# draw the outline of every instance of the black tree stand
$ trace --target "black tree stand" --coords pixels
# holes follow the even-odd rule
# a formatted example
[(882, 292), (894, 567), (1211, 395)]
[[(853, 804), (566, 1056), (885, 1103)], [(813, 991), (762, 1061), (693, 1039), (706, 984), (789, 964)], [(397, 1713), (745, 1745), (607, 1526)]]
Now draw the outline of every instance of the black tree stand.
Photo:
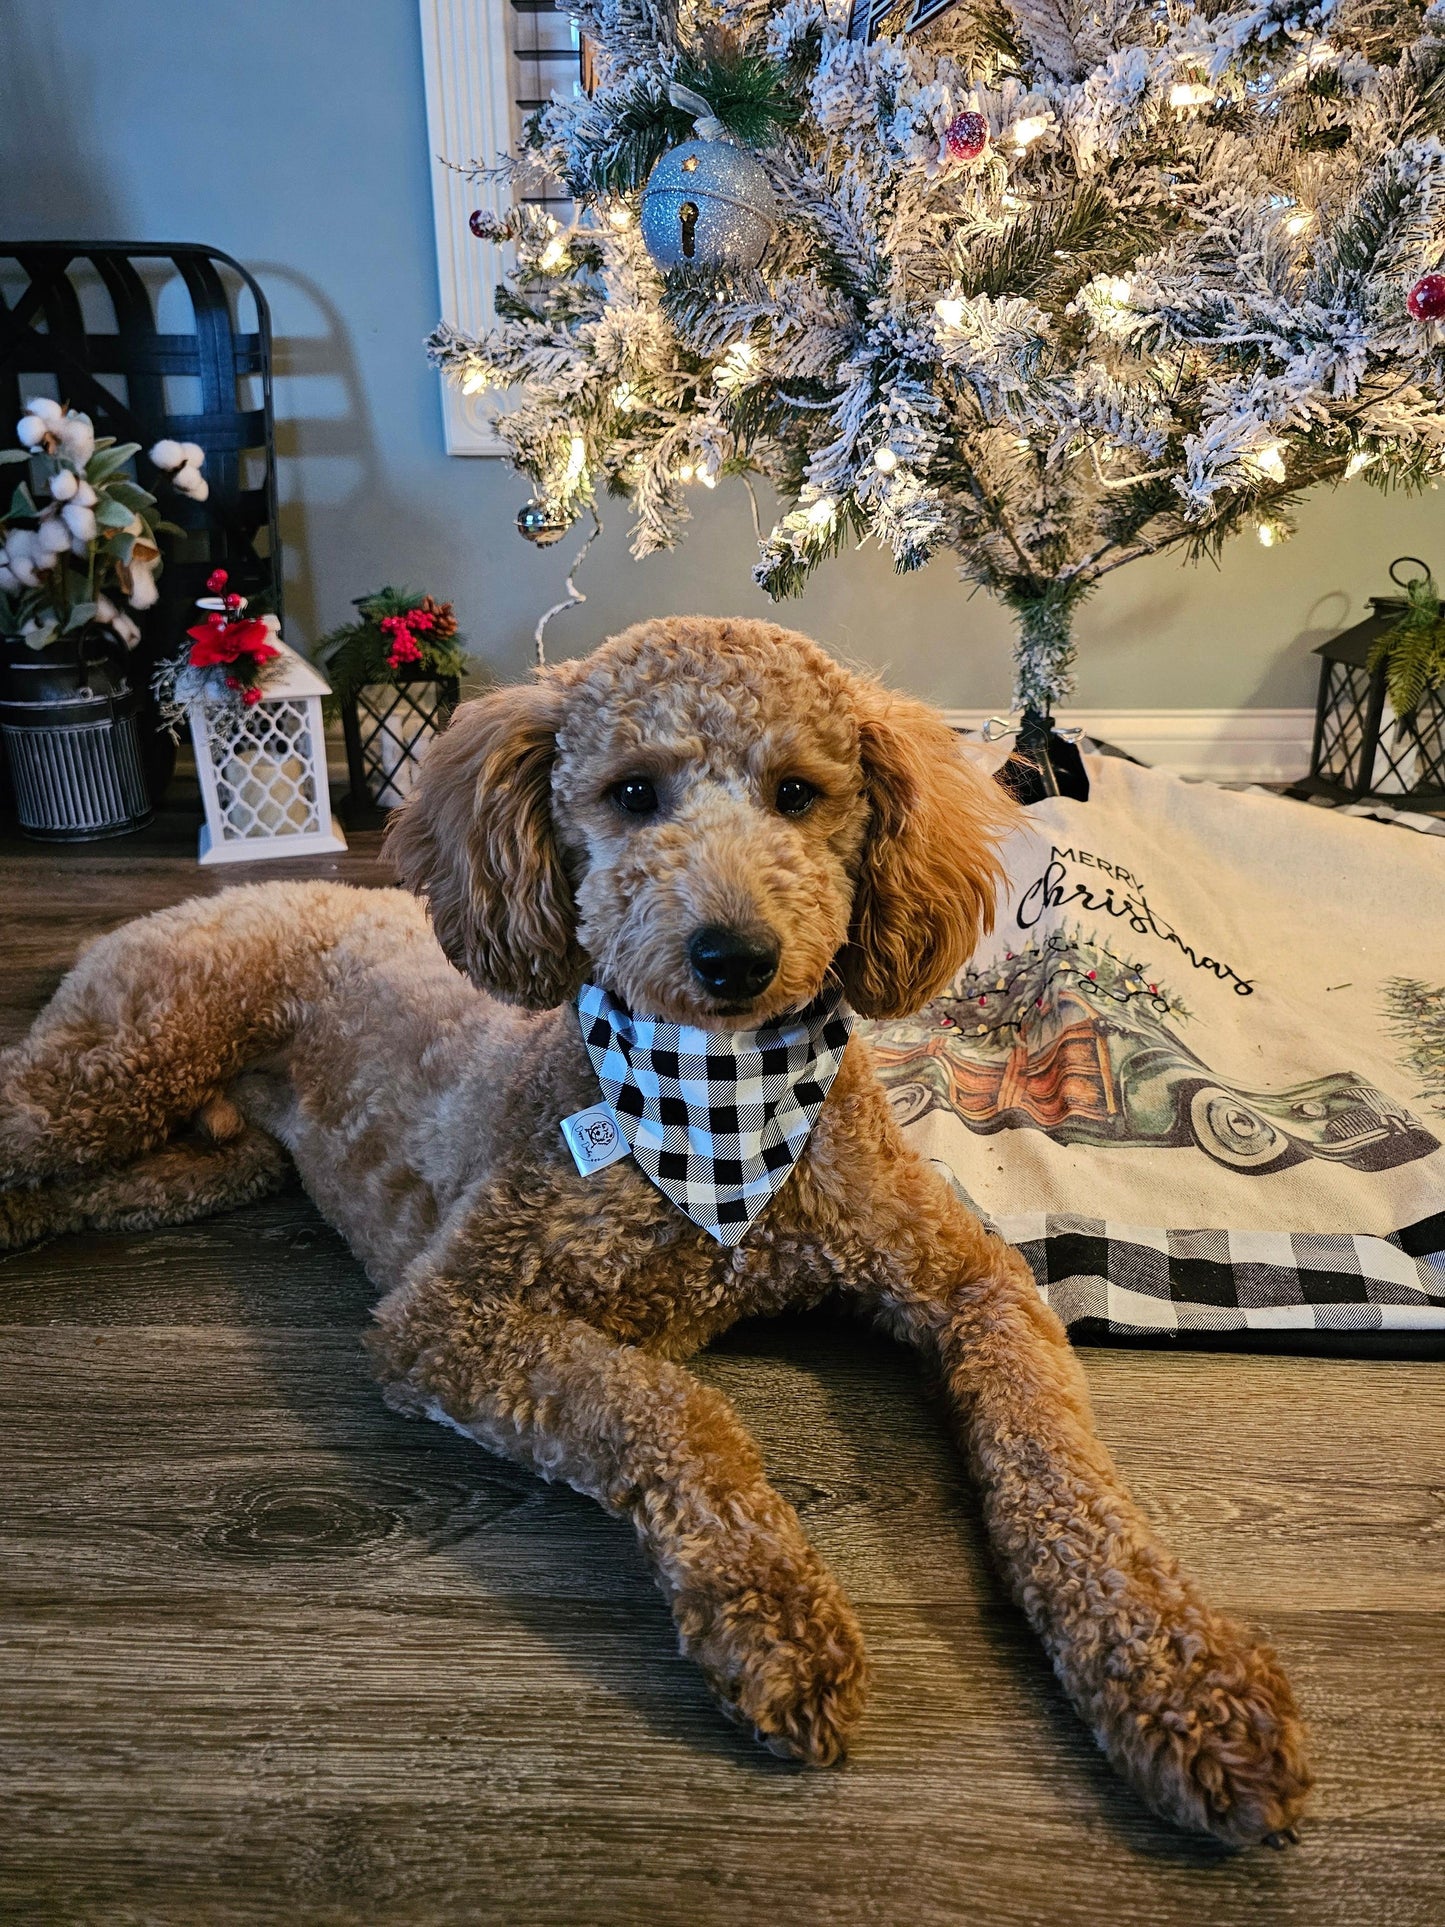
[(1057, 733), (1054, 719), (1032, 708), (1025, 708), (1010, 755), (995, 774), (995, 780), (1025, 807), (1051, 796), (1063, 796), (1086, 802), (1091, 790), (1078, 745)]

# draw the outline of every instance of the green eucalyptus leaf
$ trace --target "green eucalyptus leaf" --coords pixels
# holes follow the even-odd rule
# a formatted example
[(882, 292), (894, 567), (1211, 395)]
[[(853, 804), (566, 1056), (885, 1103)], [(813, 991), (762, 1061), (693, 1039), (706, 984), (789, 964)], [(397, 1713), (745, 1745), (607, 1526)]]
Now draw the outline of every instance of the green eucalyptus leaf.
[(116, 445), (98, 450), (91, 458), (86, 468), (86, 478), (95, 487), (121, 473), (129, 459), (139, 451), (139, 444), (131, 443)]
[(39, 511), (37, 505), (26, 483), (18, 484), (13, 494), (8, 514), (10, 518), (38, 516)]
[(99, 605), (94, 601), (77, 602), (72, 608), (69, 617), (64, 626), (64, 633), (68, 634), (81, 628), (94, 619)]
[(112, 500), (102, 500), (97, 506), (95, 512), (98, 525), (103, 529), (115, 530), (127, 527), (132, 519), (132, 512), (125, 504)]
[(57, 623), (53, 622), (44, 628), (24, 631), (24, 639), (29, 647), (38, 653), (55, 640), (59, 632)]
[(156, 497), (139, 485), (126, 478), (108, 482), (104, 493), (110, 498), (124, 504), (133, 512), (141, 512), (155, 504)]
[(136, 538), (134, 534), (128, 531), (119, 531), (105, 539), (103, 546), (104, 552), (124, 566), (130, 562), (135, 546)]

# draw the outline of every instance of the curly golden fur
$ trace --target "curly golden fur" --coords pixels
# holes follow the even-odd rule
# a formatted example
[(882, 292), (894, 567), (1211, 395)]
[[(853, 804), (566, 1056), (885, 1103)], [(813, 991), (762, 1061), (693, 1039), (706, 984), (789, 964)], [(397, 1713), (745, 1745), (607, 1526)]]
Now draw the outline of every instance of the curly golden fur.
[[(835, 971), (857, 1011), (878, 1016), (915, 1010), (961, 966), (992, 917), (996, 850), (1014, 807), (971, 767), (936, 714), (845, 672), (807, 639), (763, 623), (689, 619), (641, 624), (584, 659), (462, 707), (393, 828), (390, 849), (413, 895), (303, 883), (240, 888), (133, 923), (91, 946), (0, 1076), (0, 1245), (68, 1226), (172, 1223), (252, 1198), (279, 1180), (285, 1152), (383, 1292), (370, 1345), (389, 1402), (441, 1421), (630, 1518), (691, 1653), (723, 1707), (782, 1754), (820, 1765), (840, 1757), (862, 1713), (867, 1669), (857, 1621), (728, 1403), (679, 1363), (740, 1317), (840, 1297), (928, 1355), (940, 1370), (1000, 1568), (1077, 1708), (1118, 1770), (1169, 1820), (1242, 1845), (1290, 1828), (1311, 1780), (1289, 1687), (1270, 1652), (1207, 1606), (1157, 1542), (1093, 1430), (1083, 1373), (1020, 1257), (984, 1230), (904, 1143), (856, 1037), (795, 1173), (736, 1250), (722, 1249), (660, 1196), (629, 1159), (579, 1180), (558, 1124), (598, 1095), (570, 999), (588, 974), (636, 1010), (716, 1027), (749, 1027), (811, 999)], [(767, 937), (777, 969), (756, 996), (726, 1000), (689, 965), (689, 938), (704, 925)], [(629, 814), (618, 784), (650, 785), (651, 810)]]

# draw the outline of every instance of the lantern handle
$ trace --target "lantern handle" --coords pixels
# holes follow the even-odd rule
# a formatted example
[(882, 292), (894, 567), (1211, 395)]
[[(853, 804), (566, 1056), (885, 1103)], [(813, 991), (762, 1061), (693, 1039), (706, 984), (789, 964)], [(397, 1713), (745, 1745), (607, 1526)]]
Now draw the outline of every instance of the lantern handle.
[[(1428, 581), (1433, 580), (1433, 573), (1429, 565), (1419, 557), (1406, 555), (1397, 558), (1390, 566), (1389, 571), (1390, 579), (1399, 587), (1407, 589), (1415, 582), (1422, 579)], [(1400, 578), (1396, 572), (1405, 563), (1415, 563), (1423, 573), (1422, 577), (1412, 577), (1407, 581)]]

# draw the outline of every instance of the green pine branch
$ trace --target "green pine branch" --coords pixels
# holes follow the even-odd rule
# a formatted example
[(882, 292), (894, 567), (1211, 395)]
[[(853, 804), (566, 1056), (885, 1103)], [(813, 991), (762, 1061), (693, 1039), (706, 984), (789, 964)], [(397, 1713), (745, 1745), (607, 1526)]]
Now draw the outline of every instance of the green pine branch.
[(1429, 691), (1445, 688), (1445, 618), (1440, 595), (1431, 575), (1412, 580), (1406, 587), (1406, 608), (1397, 624), (1373, 644), (1367, 663), (1372, 674), (1383, 666), (1390, 703), (1398, 716), (1412, 716)]

